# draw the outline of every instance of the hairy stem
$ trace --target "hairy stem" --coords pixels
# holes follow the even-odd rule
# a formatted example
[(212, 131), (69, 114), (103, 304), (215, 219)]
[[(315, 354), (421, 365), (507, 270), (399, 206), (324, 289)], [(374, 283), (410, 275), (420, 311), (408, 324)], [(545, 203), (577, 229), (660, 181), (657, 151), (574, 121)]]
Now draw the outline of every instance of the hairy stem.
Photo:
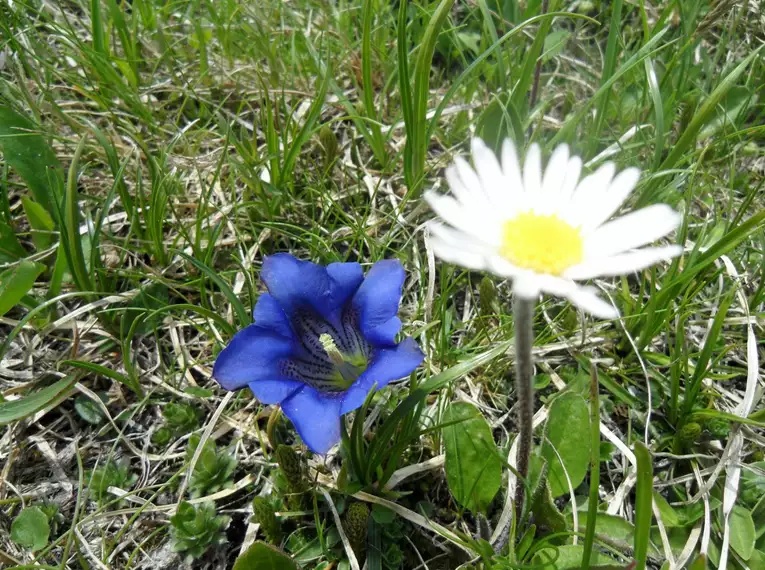
[(533, 364), (532, 360), (533, 328), (532, 324), (533, 318), (534, 304), (532, 300), (516, 297), (514, 304), (515, 341), (517, 404), (518, 410), (519, 440), (517, 460), (517, 469), (522, 480), (517, 481), (515, 498), (516, 520), (520, 521), (522, 516), (525, 496), (525, 480), (528, 474), (532, 443), (534, 393), (533, 392), (532, 377)]

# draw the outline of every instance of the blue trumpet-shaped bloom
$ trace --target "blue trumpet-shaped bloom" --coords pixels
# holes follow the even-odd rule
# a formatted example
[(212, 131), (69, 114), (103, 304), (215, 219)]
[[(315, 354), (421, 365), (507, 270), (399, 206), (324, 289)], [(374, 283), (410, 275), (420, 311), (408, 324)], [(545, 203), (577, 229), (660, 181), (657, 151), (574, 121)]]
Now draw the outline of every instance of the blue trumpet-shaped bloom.
[(359, 263), (334, 263), (324, 266), (299, 260), (289, 254), (275, 254), (265, 259), (260, 276), (269, 291), (259, 297), (254, 310), (254, 323), (237, 333), (215, 362), (213, 376), (226, 390), (236, 390), (248, 386), (259, 400), (266, 404), (280, 404), (309, 448), (318, 453), (326, 453), (340, 438), (340, 416), (360, 407), (371, 389), (380, 389), (390, 382), (407, 376), (418, 367), (424, 357), (414, 340), (409, 338), (397, 344), (395, 338), (402, 324), (397, 315), (405, 276), (403, 268), (396, 259), (376, 262), (365, 277)]

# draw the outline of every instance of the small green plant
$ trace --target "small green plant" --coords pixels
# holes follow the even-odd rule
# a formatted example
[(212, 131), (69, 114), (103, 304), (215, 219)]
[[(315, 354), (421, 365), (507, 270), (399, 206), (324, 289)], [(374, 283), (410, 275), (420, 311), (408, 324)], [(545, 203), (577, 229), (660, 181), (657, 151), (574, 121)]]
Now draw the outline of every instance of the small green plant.
[(214, 504), (210, 503), (204, 503), (195, 507), (187, 502), (183, 502), (179, 505), (177, 513), (170, 519), (173, 552), (183, 553), (187, 564), (202, 556), (211, 547), (226, 543), (224, 532), (230, 522), (230, 518), (226, 516), (218, 516)]
[(265, 497), (259, 496), (252, 501), (254, 515), (253, 516), (253, 521), (258, 523), (263, 534), (269, 543), (277, 545), (281, 542), (282, 536), (281, 526), (276, 516), (273, 505)]
[(38, 506), (24, 508), (14, 520), (11, 526), (11, 540), (20, 546), (34, 551), (42, 549), (47, 545), (50, 533), (50, 528), (48, 518), (44, 512)]
[[(217, 492), (222, 489), (231, 487), (233, 483), (232, 477), (237, 465), (236, 459), (225, 451), (218, 450), (214, 441), (208, 440), (205, 444), (192, 473), (189, 486), (194, 498)], [(187, 461), (191, 460), (200, 442), (200, 437), (197, 433), (190, 436), (187, 454)]]
[(305, 475), (305, 467), (300, 456), (292, 447), (285, 445), (280, 445), (276, 448), (275, 455), (276, 459), (287, 486), (287, 492), (288, 494), (286, 498), (288, 505), (291, 509), (299, 510), (303, 507), (304, 499), (304, 494), (308, 487)]
[(350, 505), (345, 516), (344, 527), (347, 536), (355, 554), (359, 559), (363, 559), (366, 551), (366, 546), (368, 523), (370, 511), (365, 503), (355, 502)]
[(176, 437), (185, 435), (195, 430), (199, 427), (199, 423), (202, 413), (201, 409), (185, 402), (177, 403), (171, 402), (165, 406), (162, 413), (165, 420), (166, 427), (170, 430), (171, 434)]
[(127, 462), (121, 462), (110, 461), (90, 472), (89, 477), (90, 481), (89, 490), (92, 498), (94, 498), (100, 505), (107, 496), (109, 487), (116, 487), (125, 490), (129, 489), (136, 482), (137, 476), (131, 473)]

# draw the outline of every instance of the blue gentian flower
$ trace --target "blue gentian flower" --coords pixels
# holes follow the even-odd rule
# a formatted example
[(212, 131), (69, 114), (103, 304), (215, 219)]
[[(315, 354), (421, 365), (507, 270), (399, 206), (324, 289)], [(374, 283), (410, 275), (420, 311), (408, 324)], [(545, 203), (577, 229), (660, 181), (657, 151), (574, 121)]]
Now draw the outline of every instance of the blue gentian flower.
[(376, 262), (365, 276), (359, 263), (334, 263), (324, 266), (300, 260), (289, 254), (266, 256), (260, 276), (269, 291), (259, 297), (254, 310), (254, 323), (237, 333), (215, 362), (213, 376), (226, 390), (236, 390), (248, 386), (263, 404), (280, 404), (308, 447), (316, 453), (326, 453), (340, 438), (340, 416), (360, 407), (371, 389), (380, 389), (390, 382), (407, 376), (419, 366), (425, 356), (412, 338), (396, 343), (395, 338), (402, 324), (397, 315), (405, 276), (402, 265), (396, 259)]

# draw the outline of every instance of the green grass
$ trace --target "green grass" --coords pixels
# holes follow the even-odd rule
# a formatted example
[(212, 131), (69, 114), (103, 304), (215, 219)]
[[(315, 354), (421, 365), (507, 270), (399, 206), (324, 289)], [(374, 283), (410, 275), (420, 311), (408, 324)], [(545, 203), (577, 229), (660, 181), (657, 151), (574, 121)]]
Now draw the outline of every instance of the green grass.
[[(744, 468), (738, 504), (761, 530), (765, 505), (753, 489), (763, 489), (761, 385), (750, 410), (737, 407), (758, 380), (764, 302), (765, 68), (761, 46), (763, 18), (753, 2), (723, 0), (551, 1), (544, 15), (541, 0), (456, 2), (175, 0), (0, 2), (0, 308), (0, 563), (9, 567), (136, 568), (176, 565), (169, 523), (179, 503), (189, 500), (187, 446), (192, 433), (206, 434), (238, 462), (230, 481), (208, 499), (230, 522), (225, 545), (212, 545), (196, 566), (229, 567), (253, 534), (251, 498), (266, 494), (278, 512), (285, 538), (279, 546), (310, 568), (350, 568), (323, 490), (329, 491), (341, 520), (354, 499), (373, 503), (366, 555), (368, 568), (454, 568), (478, 557), (487, 569), (540, 563), (550, 551), (565, 557), (585, 544), (590, 569), (612, 559), (661, 567), (668, 549), (676, 560), (688, 541), (716, 567), (726, 528), (720, 506), (727, 471), (736, 462)], [(591, 366), (596, 368), (600, 397), (591, 413), (623, 446), (587, 426), (587, 441), (600, 441), (600, 454), (582, 451), (581, 459), (601, 472), (556, 500), (565, 527), (546, 509), (533, 512), (504, 552), (494, 556), (481, 528), (495, 529), (505, 502), (506, 484), (484, 514), (467, 512), (450, 494), (442, 464), (441, 416), (451, 400), (472, 401), (490, 424), (503, 465), (515, 434), (510, 284), (429, 260), (422, 226), (430, 216), (421, 198), (455, 156), (466, 153), (473, 132), (494, 146), (510, 135), (522, 149), (537, 141), (548, 152), (566, 141), (592, 171), (607, 148), (618, 167), (639, 166), (644, 173), (628, 207), (668, 202), (685, 216), (677, 238), (686, 251), (677, 261), (600, 283), (624, 316), (621, 324), (583, 318), (564, 302), (546, 296), (535, 317), (540, 410), (563, 388), (588, 398)], [(297, 444), (290, 423), (242, 391), (229, 400), (210, 376), (215, 357), (236, 331), (251, 322), (263, 256), (281, 250), (321, 263), (399, 258), (408, 271), (401, 318), (428, 356), (413, 380), (377, 394), (347, 424), (342, 457), (308, 459), (306, 497), (294, 499), (272, 454), (278, 443)], [(10, 540), (10, 526), (23, 507), (56, 504), (62, 516), (45, 548), (33, 553)], [(728, 566), (756, 568), (765, 561), (765, 534), (748, 537), (746, 515), (733, 513)], [(88, 494), (91, 472), (108, 464), (129, 466), (124, 489)], [(179, 402), (195, 406), (201, 420), (186, 433), (168, 429), (164, 409)], [(662, 525), (646, 511), (652, 489), (660, 492)], [(738, 458), (727, 452), (739, 434), (745, 442)], [(544, 496), (544, 480), (527, 482), (535, 497)], [(710, 526), (709, 541), (690, 532), (698, 524)], [(400, 468), (422, 466), (400, 483)], [(641, 442), (637, 462), (624, 451)], [(574, 546), (573, 510), (578, 514), (578, 546)]]

